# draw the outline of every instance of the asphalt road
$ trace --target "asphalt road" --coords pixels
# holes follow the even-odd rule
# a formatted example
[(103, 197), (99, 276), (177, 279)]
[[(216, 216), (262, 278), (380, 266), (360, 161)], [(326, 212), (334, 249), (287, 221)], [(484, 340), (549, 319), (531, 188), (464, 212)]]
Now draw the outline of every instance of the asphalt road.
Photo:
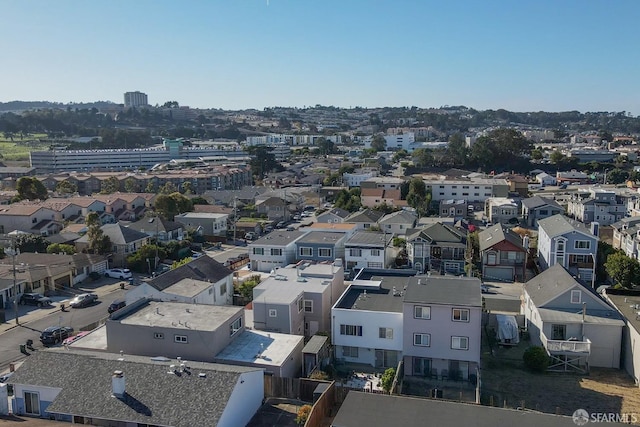
[(33, 347), (37, 350), (44, 348), (39, 339), (41, 331), (51, 326), (72, 326), (76, 332), (85, 327), (108, 316), (107, 310), (108, 306), (116, 299), (124, 297), (125, 290), (117, 289), (101, 297), (98, 302), (91, 306), (74, 309), (69, 307), (65, 313), (57, 309), (51, 309), (43, 308), (40, 310), (49, 310), (52, 312), (43, 318), (26, 323), (7, 331), (0, 336), (0, 372), (5, 371), (11, 362), (18, 361), (25, 357), (20, 351), (19, 346), (26, 343), (29, 338), (34, 341)]

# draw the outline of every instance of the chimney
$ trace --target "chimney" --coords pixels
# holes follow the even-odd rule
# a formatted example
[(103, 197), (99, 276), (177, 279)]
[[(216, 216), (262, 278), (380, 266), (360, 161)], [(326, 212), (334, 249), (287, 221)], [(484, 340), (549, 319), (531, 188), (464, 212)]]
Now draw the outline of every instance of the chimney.
[(125, 395), (125, 379), (123, 371), (119, 370), (113, 371), (112, 380), (112, 393), (114, 397), (121, 398)]

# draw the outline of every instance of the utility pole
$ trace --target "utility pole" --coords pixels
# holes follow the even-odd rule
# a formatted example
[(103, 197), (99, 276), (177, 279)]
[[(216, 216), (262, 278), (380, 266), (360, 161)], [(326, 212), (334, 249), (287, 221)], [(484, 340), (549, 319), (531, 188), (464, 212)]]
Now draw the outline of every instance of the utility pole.
[(13, 290), (15, 321), (16, 325), (19, 325), (18, 294), (19, 294), (17, 285), (16, 270), (16, 257), (18, 253), (15, 247), (15, 241), (13, 247), (5, 250), (6, 254), (12, 257), (12, 262), (13, 284)]
[(237, 220), (237, 197), (234, 197), (234, 206), (233, 204), (234, 210), (234, 215), (233, 234), (233, 243), (235, 246), (236, 242)]
[(160, 219), (156, 212), (156, 219), (155, 217), (156, 225), (156, 243), (154, 268), (154, 272), (157, 271), (159, 259), (159, 227), (158, 223)]

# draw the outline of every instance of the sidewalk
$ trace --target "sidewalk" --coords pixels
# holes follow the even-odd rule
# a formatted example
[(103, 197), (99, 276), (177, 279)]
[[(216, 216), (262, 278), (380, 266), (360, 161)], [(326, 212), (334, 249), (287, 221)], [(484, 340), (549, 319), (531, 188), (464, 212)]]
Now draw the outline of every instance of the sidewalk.
[[(51, 296), (52, 304), (50, 307), (39, 308), (32, 306), (25, 306), (19, 305), (18, 308), (19, 321), (21, 325), (37, 320), (41, 319), (53, 313), (60, 312), (60, 307), (63, 302), (68, 310), (70, 308), (68, 304), (71, 298), (67, 296)], [(120, 289), (120, 285), (121, 281), (112, 284), (106, 283), (101, 279), (93, 283), (83, 284), (73, 288), (74, 293), (95, 293), (100, 297), (108, 294), (113, 291)], [(0, 324), (0, 335), (18, 326), (15, 322), (15, 308), (13, 305), (5, 310), (6, 321)]]

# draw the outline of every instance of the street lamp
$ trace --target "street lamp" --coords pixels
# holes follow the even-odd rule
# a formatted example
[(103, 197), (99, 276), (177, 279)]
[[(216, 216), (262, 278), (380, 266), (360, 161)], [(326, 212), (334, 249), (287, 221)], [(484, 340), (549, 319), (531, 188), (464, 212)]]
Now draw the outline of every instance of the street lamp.
[(16, 325), (19, 325), (18, 294), (19, 294), (17, 285), (16, 272), (16, 263), (15, 258), (20, 252), (14, 248), (5, 248), (5, 254), (12, 257), (12, 262), (13, 284), (13, 292), (15, 316), (15, 321)]

